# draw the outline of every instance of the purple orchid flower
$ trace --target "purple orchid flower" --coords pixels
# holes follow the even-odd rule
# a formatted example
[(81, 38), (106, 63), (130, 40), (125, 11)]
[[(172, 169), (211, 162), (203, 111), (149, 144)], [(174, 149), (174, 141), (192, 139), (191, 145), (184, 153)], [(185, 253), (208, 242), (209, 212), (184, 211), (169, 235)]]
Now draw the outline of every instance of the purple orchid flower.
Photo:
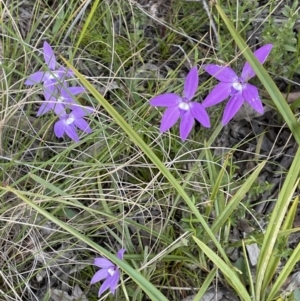
[[(120, 279), (120, 272), (118, 267), (109, 260), (105, 258), (99, 257), (101, 258), (95, 258), (94, 261), (94, 265), (101, 268), (100, 270), (96, 272), (91, 281), (91, 284), (93, 284), (104, 279), (105, 279), (99, 290), (98, 297), (100, 297), (102, 293), (108, 289), (110, 289), (110, 290), (113, 295), (115, 291), (117, 286)], [(126, 250), (124, 249), (120, 249), (117, 254), (117, 257), (121, 260), (123, 260), (123, 256)]]
[(85, 93), (85, 89), (82, 87), (69, 87), (65, 85), (62, 85), (58, 87), (57, 86), (53, 89), (45, 89), (44, 92), (45, 99), (43, 103), (37, 112), (37, 116), (41, 116), (51, 110), (54, 110), (55, 114), (59, 116), (66, 114), (66, 108), (73, 109), (77, 106), (78, 108), (78, 104), (75, 99), (74, 96), (81, 93)]
[(198, 87), (198, 74), (197, 67), (193, 67), (188, 74), (185, 80), (184, 86), (183, 97), (177, 94), (173, 93), (166, 93), (155, 97), (150, 101), (150, 105), (155, 106), (163, 107), (167, 107), (164, 113), (161, 121), (160, 130), (161, 133), (168, 130), (176, 123), (179, 118), (181, 118), (180, 127), (180, 136), (183, 142), (187, 138), (194, 124), (194, 118), (198, 121), (205, 127), (210, 127), (210, 120), (208, 115), (204, 107), (199, 103), (191, 101), (195, 94)]
[[(209, 94), (203, 101), (203, 107), (208, 108), (221, 102), (229, 96), (231, 96), (224, 110), (222, 121), (223, 126), (227, 124), (239, 110), (245, 101), (256, 111), (262, 115), (264, 110), (257, 87), (248, 83), (248, 80), (255, 76), (255, 72), (247, 61), (242, 69), (241, 78), (229, 67), (220, 66), (212, 64), (209, 64), (204, 67), (205, 71), (220, 81), (220, 82)], [(267, 58), (273, 46), (272, 44), (267, 44), (255, 51), (254, 54), (262, 65)]]
[(79, 138), (77, 132), (76, 127), (85, 132), (86, 133), (91, 133), (92, 131), (87, 122), (82, 118), (85, 116), (93, 112), (95, 110), (91, 107), (75, 107), (72, 112), (68, 114), (62, 114), (58, 117), (61, 118), (55, 123), (54, 127), (54, 131), (55, 135), (59, 138), (63, 137), (64, 133), (66, 133), (70, 138), (76, 142), (79, 142)]
[(68, 78), (73, 76), (73, 72), (63, 67), (56, 69), (56, 65), (57, 65), (55, 56), (53, 51), (50, 45), (46, 42), (44, 42), (43, 49), (43, 53), (45, 62), (48, 67), (49, 71), (38, 71), (30, 75), (28, 79), (23, 83), (26, 85), (33, 85), (39, 83), (43, 83), (47, 88), (47, 86), (51, 86), (55, 84), (59, 81), (65, 78)]

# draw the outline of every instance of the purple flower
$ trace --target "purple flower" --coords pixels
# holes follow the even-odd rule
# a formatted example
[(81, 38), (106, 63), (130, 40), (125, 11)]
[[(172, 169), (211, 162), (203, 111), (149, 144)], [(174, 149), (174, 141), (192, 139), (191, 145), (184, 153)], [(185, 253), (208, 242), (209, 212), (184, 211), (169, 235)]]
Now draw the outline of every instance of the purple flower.
[(54, 53), (50, 45), (46, 42), (44, 42), (43, 49), (43, 53), (45, 62), (48, 67), (49, 71), (38, 71), (30, 75), (28, 79), (23, 83), (26, 85), (33, 85), (39, 83), (43, 83), (45, 87), (46, 86), (50, 86), (56, 83), (62, 79), (65, 78), (71, 77), (73, 76), (73, 72), (63, 67), (56, 69), (56, 65), (57, 65)]
[(179, 118), (181, 118), (180, 127), (180, 136), (183, 142), (187, 138), (194, 124), (194, 118), (198, 121), (205, 127), (210, 127), (210, 120), (208, 115), (204, 107), (199, 103), (191, 101), (195, 94), (198, 87), (198, 74), (197, 67), (193, 67), (188, 74), (185, 80), (184, 86), (183, 97), (177, 94), (173, 93), (166, 93), (155, 97), (150, 101), (150, 105), (155, 106), (167, 107), (164, 113), (161, 121), (160, 130), (161, 133), (168, 130), (176, 123)]
[[(117, 286), (120, 279), (120, 275), (119, 268), (115, 265), (109, 260), (105, 258), (95, 258), (94, 261), (94, 265), (101, 268), (100, 270), (96, 272), (91, 281), (91, 284), (93, 284), (104, 279), (105, 279), (99, 290), (98, 296), (99, 298), (101, 294), (108, 289), (110, 289), (110, 290), (113, 295), (115, 291)], [(120, 249), (117, 254), (117, 257), (121, 260), (123, 260), (123, 256), (125, 251), (127, 250), (124, 249)]]
[(78, 108), (78, 104), (75, 99), (74, 96), (81, 93), (85, 92), (85, 89), (82, 87), (69, 87), (65, 85), (55, 86), (55, 89), (45, 89), (44, 92), (45, 100), (38, 111), (36, 116), (40, 116), (51, 110), (54, 110), (55, 114), (59, 116), (67, 114), (65, 108), (73, 109), (77, 106)]
[(62, 114), (58, 117), (61, 118), (55, 123), (54, 127), (54, 131), (55, 135), (59, 138), (63, 137), (64, 133), (66, 133), (70, 138), (76, 142), (78, 142), (79, 138), (77, 132), (76, 127), (85, 132), (86, 133), (91, 133), (92, 131), (88, 124), (83, 118), (85, 116), (93, 112), (95, 110), (91, 107), (75, 107), (72, 112), (68, 114)]
[[(258, 90), (255, 86), (248, 83), (248, 80), (255, 76), (255, 72), (247, 61), (244, 66), (240, 77), (229, 67), (220, 66), (212, 64), (209, 64), (204, 67), (205, 71), (220, 81), (204, 100), (203, 105), (205, 108), (210, 107), (219, 103), (226, 99), (229, 95), (230, 97), (223, 114), (222, 123), (224, 126), (229, 122), (242, 106), (245, 101), (256, 111), (262, 114), (264, 110), (259, 94)], [(270, 52), (273, 46), (272, 44), (267, 44), (255, 51), (254, 54), (260, 63), (263, 64)]]

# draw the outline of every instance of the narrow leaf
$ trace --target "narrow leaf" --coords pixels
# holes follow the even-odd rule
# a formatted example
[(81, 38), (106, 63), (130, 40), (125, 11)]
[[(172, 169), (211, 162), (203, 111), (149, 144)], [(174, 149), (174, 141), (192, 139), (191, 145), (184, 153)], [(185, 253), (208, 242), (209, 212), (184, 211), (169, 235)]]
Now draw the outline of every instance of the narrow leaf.
[[(281, 250), (278, 250), (274, 249), (273, 253), (266, 271), (264, 283), (263, 281), (263, 287), (265, 287), (271, 282), (281, 260), (281, 258), (278, 253)], [(293, 223), (297, 210), (299, 198), (300, 197), (296, 197), (286, 217), (283, 225), (281, 229), (282, 231), (287, 230), (292, 228)], [(281, 238), (280, 244), (285, 246), (286, 245), (288, 241), (289, 235), (287, 235)], [(273, 286), (272, 284), (272, 288), (273, 290)]]
[(247, 291), (245, 287), (244, 287), (235, 271), (231, 266), (227, 264), (214, 252), (204, 243), (197, 238), (193, 236), (193, 238), (197, 244), (200, 248), (211, 261), (220, 269), (227, 279), (227, 280), (234, 289), (237, 294), (241, 297), (241, 300), (248, 301), (252, 301), (252, 300)]
[(222, 226), (229, 218), (232, 213), (237, 207), (242, 199), (243, 199), (245, 195), (249, 190), (254, 182), (257, 178), (260, 172), (263, 168), (264, 167), (266, 162), (265, 161), (260, 163), (253, 173), (249, 176), (245, 182), (240, 188), (234, 195), (231, 199), (228, 204), (214, 222), (211, 227), (211, 229), (213, 233), (217, 233)]
[(211, 285), (211, 283), (215, 277), (217, 268), (213, 268), (209, 273), (206, 278), (197, 294), (196, 295), (193, 299), (193, 301), (197, 301), (202, 300), (203, 295), (205, 294)]
[(299, 181), (298, 177), (300, 168), (300, 147), (297, 152), (290, 168), (284, 183), (279, 194), (279, 196), (272, 214), (266, 231), (257, 266), (256, 291), (256, 296), (257, 300), (260, 300), (260, 296), (266, 292), (266, 287), (272, 279), (266, 278), (266, 274), (267, 267), (270, 263), (270, 259), (273, 253), (273, 249), (276, 242), (278, 238), (279, 232), (284, 218), (289, 205)]
[(293, 270), (296, 264), (299, 262), (300, 258), (300, 244), (299, 242), (297, 246), (294, 250), (291, 256), (287, 262), (284, 266), (274, 284), (272, 285), (270, 293), (268, 295), (267, 301), (270, 301), (274, 299), (274, 298), (278, 293), (281, 287), (287, 279)]

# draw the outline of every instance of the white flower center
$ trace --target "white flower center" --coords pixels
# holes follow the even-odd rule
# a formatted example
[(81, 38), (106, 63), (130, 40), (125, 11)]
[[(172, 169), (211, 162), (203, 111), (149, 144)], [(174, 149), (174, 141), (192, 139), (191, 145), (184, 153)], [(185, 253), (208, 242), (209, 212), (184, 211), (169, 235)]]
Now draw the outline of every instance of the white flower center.
[(243, 85), (239, 82), (234, 82), (232, 85), (235, 90), (242, 91), (243, 89)]
[(47, 71), (46, 76), (48, 80), (56, 79), (56, 78), (52, 73), (48, 72)]
[(111, 277), (112, 276), (113, 276), (115, 272), (116, 271), (114, 267), (111, 267), (107, 270)]
[(61, 103), (64, 102), (65, 98), (61, 96), (57, 98), (57, 102)]
[(188, 103), (184, 102), (182, 102), (179, 104), (179, 108), (185, 111), (188, 111), (190, 107)]
[(69, 125), (73, 123), (75, 119), (73, 116), (69, 116), (66, 120), (66, 124)]

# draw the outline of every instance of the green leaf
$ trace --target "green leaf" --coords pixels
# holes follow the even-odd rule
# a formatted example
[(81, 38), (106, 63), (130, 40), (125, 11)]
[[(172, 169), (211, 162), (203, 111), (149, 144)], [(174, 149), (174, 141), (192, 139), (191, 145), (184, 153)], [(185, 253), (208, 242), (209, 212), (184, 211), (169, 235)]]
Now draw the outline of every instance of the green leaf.
[(269, 301), (273, 300), (288, 277), (293, 270), (295, 266), (299, 261), (300, 257), (300, 244), (299, 242), (297, 246), (294, 250), (291, 256), (281, 271), (274, 284), (272, 285), (270, 293), (268, 295), (267, 301)]
[(271, 216), (264, 238), (257, 266), (256, 289), (256, 296), (257, 300), (260, 300), (261, 294), (265, 294), (267, 285), (271, 282), (271, 275), (268, 275), (268, 279), (266, 273), (267, 268), (270, 263), (270, 259), (273, 253), (273, 249), (278, 237), (281, 226), (287, 210), (293, 196), (295, 190), (299, 182), (300, 158), (300, 147), (298, 150), (293, 161), (280, 192)]
[(56, 15), (55, 20), (55, 22), (53, 26), (52, 31), (53, 36), (55, 36), (57, 33), (61, 28), (63, 24), (65, 17), (64, 7), (62, 6), (59, 11), (60, 12)]
[[(271, 295), (272, 296), (274, 297), (278, 292), (283, 284), (287, 279), (289, 275), (292, 270), (285, 270), (288, 264), (293, 266), (289, 268), (293, 269), (294, 265), (298, 262), (289, 261), (293, 258), (296, 248), (286, 264), (285, 267), (280, 273), (276, 280), (275, 284), (272, 285), (271, 290), (271, 291), (268, 296), (268, 301), (272, 299)], [(288, 213), (283, 225), (282, 230), (286, 230), (291, 228), (292, 225), (297, 211), (299, 199), (299, 197), (296, 197)], [(277, 255), (275, 258), (276, 252), (273, 256), (270, 261), (270, 263), (266, 272), (267, 277), (264, 278), (271, 279), (272, 279), (277, 267), (278, 267), (281, 258)], [(286, 245), (286, 244), (288, 240), (288, 235), (286, 235), (282, 241), (282, 245)], [(264, 282), (263, 287), (267, 286)], [(299, 260), (300, 256), (299, 257), (299, 253), (297, 259)]]
[[(30, 173), (29, 176), (30, 177), (40, 184), (44, 187), (48, 189), (58, 195), (61, 196), (69, 197), (69, 196), (66, 192), (62, 190), (58, 187), (52, 184), (38, 176), (34, 174)], [(74, 202), (80, 204), (76, 199), (72, 198)]]
[[(95, 0), (94, 2), (93, 0), (93, 5), (87, 18), (80, 32), (80, 33), (79, 37), (75, 46), (76, 51), (77, 50), (82, 40), (86, 34), (87, 29), (90, 24), (92, 19), (96, 12), (97, 7), (99, 7), (99, 4), (100, 0)], [(74, 56), (75, 54), (75, 50), (73, 54)]]
[[(206, 156), (206, 160), (208, 168), (210, 183), (211, 183), (212, 191), (210, 198), (210, 200), (213, 200), (215, 205), (216, 215), (219, 216), (220, 212), (222, 212), (225, 206), (225, 200), (224, 195), (219, 189), (225, 173), (228, 162), (228, 155), (221, 169), (217, 167), (213, 159), (210, 148), (206, 148), (205, 150)], [(209, 219), (211, 208), (212, 210), (212, 206), (208, 206), (205, 214)]]
[(222, 226), (229, 218), (233, 211), (236, 209), (240, 202), (244, 197), (251, 187), (253, 183), (257, 178), (260, 172), (263, 168), (264, 167), (266, 162), (265, 161), (260, 163), (254, 172), (249, 176), (245, 182), (240, 188), (234, 195), (231, 199), (228, 204), (214, 222), (211, 227), (211, 229), (213, 233), (217, 233)]
[(294, 301), (300, 301), (300, 292), (299, 288), (296, 288), (294, 292)]
[[(266, 283), (268, 280), (271, 281), (277, 269), (279, 264), (280, 264), (281, 258), (278, 253), (281, 251), (276, 249), (273, 252), (272, 256), (268, 265), (265, 275), (265, 282), (263, 283), (263, 287), (266, 287), (268, 283)], [(297, 211), (299, 198), (297, 196), (289, 210), (288, 214), (286, 216), (282, 228), (281, 226), (281, 231), (283, 231), (291, 229), (294, 221), (295, 216)], [(286, 246), (288, 239), (289, 235), (285, 235), (287, 236), (282, 237), (280, 241), (280, 245)], [(279, 239), (279, 232), (278, 234), (278, 241)]]
[[(29, 176), (44, 187), (51, 191), (60, 196), (68, 197), (69, 196), (67, 193), (56, 186), (52, 184), (47, 181), (32, 173), (30, 173)], [(51, 213), (54, 215), (70, 219), (77, 215), (78, 213), (72, 209), (69, 208), (61, 205), (60, 206), (55, 208)], [(72, 198), (74, 203), (79, 204), (81, 203), (76, 200), (77, 199)]]
[(294, 47), (290, 45), (284, 45), (282, 46), (286, 49), (285, 50), (292, 52), (297, 52), (297, 49)]
[(196, 295), (193, 299), (193, 301), (197, 301), (202, 300), (203, 295), (205, 294), (211, 285), (211, 283), (215, 277), (217, 269), (215, 268), (213, 268), (209, 273), (206, 278), (197, 294)]
[(192, 237), (200, 248), (211, 261), (220, 269), (227, 279), (227, 280), (234, 289), (236, 293), (240, 296), (241, 300), (248, 301), (252, 301), (252, 300), (248, 293), (246, 289), (241, 282), (236, 272), (231, 266), (227, 264), (214, 252), (204, 243), (195, 237)]

